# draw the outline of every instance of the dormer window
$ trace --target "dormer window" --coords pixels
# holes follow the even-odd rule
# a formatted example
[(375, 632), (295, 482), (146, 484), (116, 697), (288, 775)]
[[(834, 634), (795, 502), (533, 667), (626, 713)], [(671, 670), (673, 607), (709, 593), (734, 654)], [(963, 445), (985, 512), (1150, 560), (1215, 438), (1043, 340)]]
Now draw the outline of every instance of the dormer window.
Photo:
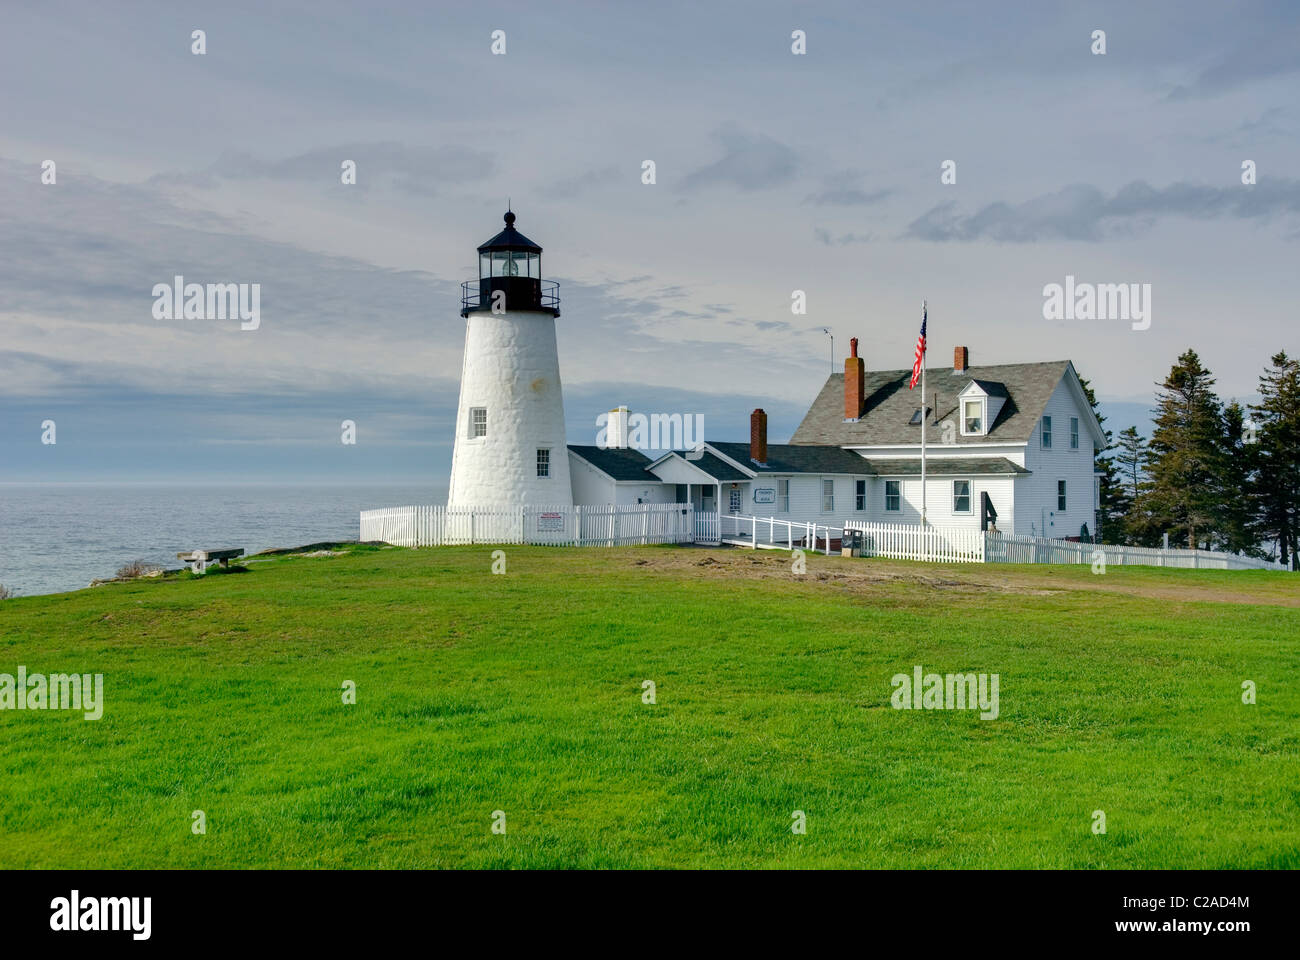
[(972, 379), (957, 395), (960, 428), (962, 436), (988, 436), (1010, 396), (1006, 387), (1002, 382), (977, 379)]

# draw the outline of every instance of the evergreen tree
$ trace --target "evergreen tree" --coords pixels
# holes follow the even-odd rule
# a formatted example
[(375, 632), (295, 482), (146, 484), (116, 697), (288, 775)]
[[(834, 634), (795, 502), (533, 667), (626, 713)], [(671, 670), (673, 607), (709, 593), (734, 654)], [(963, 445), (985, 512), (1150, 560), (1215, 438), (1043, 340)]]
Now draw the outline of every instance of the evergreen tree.
[(1202, 542), (1210, 542), (1221, 534), (1222, 500), (1222, 479), (1226, 474), (1222, 447), (1223, 425), (1221, 402), (1213, 391), (1214, 377), (1202, 365), (1195, 351), (1188, 349), (1180, 357), (1159, 389), (1150, 446), (1149, 485), (1145, 499), (1153, 522), (1194, 549)]
[(1220, 462), (1218, 531), (1213, 545), (1218, 549), (1255, 556), (1266, 555), (1259, 547), (1256, 518), (1259, 513), (1258, 498), (1260, 487), (1257, 481), (1258, 443), (1247, 442), (1250, 430), (1246, 427), (1246, 414), (1241, 405), (1233, 400), (1223, 409), (1221, 447), (1223, 455)]
[(1271, 365), (1260, 377), (1261, 402), (1251, 408), (1253, 428), (1247, 430), (1248, 445), (1256, 448), (1258, 504), (1256, 531), (1260, 538), (1277, 544), (1278, 557), (1282, 562), (1297, 566), (1297, 540), (1300, 536), (1300, 361), (1288, 357), (1284, 351), (1271, 357)]
[(1149, 454), (1145, 440), (1133, 425), (1122, 430), (1116, 445), (1117, 485), (1120, 502), (1120, 520), (1117, 531), (1119, 542), (1140, 545), (1150, 545), (1152, 538), (1151, 524), (1146, 514), (1144, 495), (1146, 488), (1146, 472)]
[(1106, 417), (1101, 414), (1097, 398), (1088, 380), (1080, 378), (1080, 382), (1094, 414), (1102, 428), (1106, 444), (1097, 454), (1094, 460), (1094, 469), (1100, 473), (1099, 507), (1096, 517), (1095, 541), (1118, 543), (1122, 535), (1123, 519), (1128, 509), (1115, 460), (1107, 454), (1115, 448), (1112, 432), (1104, 426)]

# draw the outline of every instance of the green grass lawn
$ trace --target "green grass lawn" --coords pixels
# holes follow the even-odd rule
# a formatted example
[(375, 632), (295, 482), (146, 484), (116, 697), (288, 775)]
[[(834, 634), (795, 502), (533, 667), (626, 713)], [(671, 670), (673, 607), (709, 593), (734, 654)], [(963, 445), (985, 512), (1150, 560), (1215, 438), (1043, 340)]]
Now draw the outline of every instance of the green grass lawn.
[[(1300, 858), (1300, 580), (1283, 573), (1070, 567), (943, 566), (811, 556), (801, 577), (782, 553), (652, 547), (619, 550), (507, 547), (507, 574), (491, 574), (491, 547), (409, 550), (356, 545), (340, 556), (277, 558), (248, 564), (247, 572), (176, 577), (0, 602), (0, 673), (103, 673), (105, 710), (98, 722), (69, 711), (0, 711), (0, 867), (839, 867), (1296, 868)], [(928, 671), (1000, 674), (1000, 717), (984, 721), (973, 711), (892, 710), (890, 678), (919, 664)], [(1257, 683), (1258, 703), (1242, 704), (1242, 680)], [(207, 834), (191, 833), (192, 811), (205, 811)], [(642, 703), (642, 681), (655, 681), (657, 704)], [(806, 813), (807, 834), (791, 833), (794, 810)], [(1107, 834), (1093, 834), (1093, 811), (1105, 811)], [(358, 702), (344, 705), (341, 685), (354, 680)], [(506, 812), (506, 833), (490, 831), (495, 810)]]

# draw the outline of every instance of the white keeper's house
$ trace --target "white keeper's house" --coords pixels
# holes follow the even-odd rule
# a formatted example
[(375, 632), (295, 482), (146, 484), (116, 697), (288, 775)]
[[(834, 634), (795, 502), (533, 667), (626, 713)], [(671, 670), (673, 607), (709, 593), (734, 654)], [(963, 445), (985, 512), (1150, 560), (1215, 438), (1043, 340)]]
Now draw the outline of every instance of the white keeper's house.
[(966, 346), (955, 347), (951, 366), (927, 369), (926, 396), (909, 388), (911, 369), (868, 369), (854, 339), (843, 371), (827, 378), (788, 444), (768, 444), (766, 412), (758, 408), (751, 416), (748, 442), (705, 441), (701, 447), (653, 456), (628, 447), (627, 407), (610, 412), (605, 446), (567, 444), (555, 328), (559, 312), (558, 285), (541, 279), (541, 248), (514, 229), (514, 213), (506, 213), (506, 229), (480, 247), (480, 278), (465, 285), (462, 314), (468, 323), (448, 507), (494, 507), (690, 503), (699, 511), (835, 524), (851, 520), (916, 523), (921, 519), (921, 434), (926, 433), (926, 518), (929, 523), (1054, 538), (1077, 538), (1095, 533), (1099, 489), (1093, 461), (1105, 438), (1070, 361), (973, 365)]

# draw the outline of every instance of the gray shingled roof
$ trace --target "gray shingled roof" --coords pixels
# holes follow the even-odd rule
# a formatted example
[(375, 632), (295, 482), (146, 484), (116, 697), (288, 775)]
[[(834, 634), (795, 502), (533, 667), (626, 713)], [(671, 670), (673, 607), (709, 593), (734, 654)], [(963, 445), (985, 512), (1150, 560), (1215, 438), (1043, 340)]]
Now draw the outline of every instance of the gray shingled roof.
[[(907, 370), (866, 371), (864, 389), (866, 398), (864, 415), (856, 422), (844, 423), (843, 374), (831, 374), (790, 441), (796, 445), (821, 444), (844, 446), (862, 445), (919, 444), (921, 429), (908, 423), (922, 403), (919, 383), (915, 390), (908, 390), (911, 371)], [(1009, 396), (986, 436), (964, 437), (957, 430), (956, 444), (1029, 441), (1049, 398), (1069, 367), (1069, 361), (968, 367), (965, 373), (957, 374), (950, 368), (927, 370), (926, 405), (934, 408), (927, 431), (927, 443), (938, 443), (942, 435), (938, 424), (951, 417), (957, 423), (957, 395), (974, 379), (1003, 385)]]
[(652, 460), (636, 449), (604, 448), (596, 446), (569, 445), (568, 450), (617, 481), (636, 481), (657, 480), (645, 468)]
[[(836, 447), (807, 445), (769, 445), (767, 465), (760, 468), (749, 460), (749, 444), (741, 442), (710, 442), (710, 446), (761, 474), (807, 473), (894, 476), (920, 475), (920, 458), (883, 459), (879, 458), (865, 459), (856, 453)], [(653, 461), (638, 450), (571, 445), (567, 449), (618, 481), (654, 481), (659, 479), (645, 468)], [(1029, 472), (1003, 457), (980, 457), (955, 459), (928, 457), (927, 474), (933, 476), (1025, 474)], [(719, 482), (748, 481), (748, 476), (725, 461), (706, 451), (700, 459), (688, 461)]]
[[(749, 480), (748, 476), (720, 458), (705, 450), (699, 459), (687, 460), (694, 466), (700, 469), (716, 480), (728, 482)], [(687, 457), (686, 452), (679, 452), (680, 456)]]
[[(1002, 457), (973, 457), (956, 459), (927, 457), (927, 476), (946, 476), (1012, 474), (1027, 475), (1031, 472)], [(863, 461), (870, 465), (872, 473), (881, 476), (919, 476), (921, 461), (919, 457), (891, 459), (869, 458)]]
[(823, 473), (867, 475), (872, 472), (867, 463), (860, 455), (835, 446), (823, 446), (768, 444), (766, 465), (761, 467), (753, 463), (750, 457), (750, 444), (741, 442), (708, 442), (711, 446), (732, 459), (759, 473)]
[[(1009, 395), (1004, 383), (973, 378), (972, 381), (978, 385), (989, 397), (996, 397), (1005, 398)], [(928, 375), (927, 371), (927, 388), (929, 390)]]

